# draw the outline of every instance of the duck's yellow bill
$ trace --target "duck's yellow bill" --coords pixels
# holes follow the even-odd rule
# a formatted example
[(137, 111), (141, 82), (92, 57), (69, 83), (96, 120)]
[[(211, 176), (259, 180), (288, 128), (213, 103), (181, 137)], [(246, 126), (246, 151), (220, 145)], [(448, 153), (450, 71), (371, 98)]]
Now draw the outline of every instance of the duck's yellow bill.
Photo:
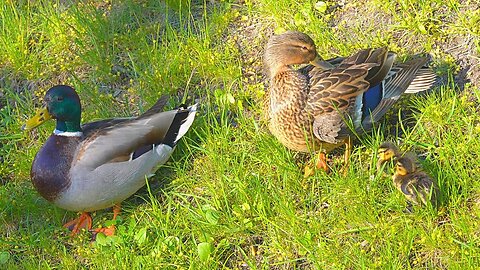
[(312, 65), (316, 67), (320, 68), (324, 70), (329, 70), (334, 68), (334, 66), (328, 62), (324, 60), (319, 56), (317, 54), (317, 57), (309, 63)]
[(22, 126), (22, 130), (29, 131), (27, 130), (31, 130), (37, 127), (52, 118), (51, 114), (49, 113), (46, 107), (39, 109), (35, 115), (31, 118)]

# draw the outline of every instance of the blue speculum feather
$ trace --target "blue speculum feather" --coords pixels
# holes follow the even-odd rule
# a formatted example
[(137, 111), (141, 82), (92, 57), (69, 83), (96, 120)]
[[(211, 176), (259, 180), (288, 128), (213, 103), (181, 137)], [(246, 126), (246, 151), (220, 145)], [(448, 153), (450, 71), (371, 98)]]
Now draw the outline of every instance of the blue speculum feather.
[(368, 89), (363, 95), (363, 105), (362, 112), (363, 118), (368, 117), (371, 113), (378, 105), (382, 99), (383, 97), (382, 85), (381, 83)]

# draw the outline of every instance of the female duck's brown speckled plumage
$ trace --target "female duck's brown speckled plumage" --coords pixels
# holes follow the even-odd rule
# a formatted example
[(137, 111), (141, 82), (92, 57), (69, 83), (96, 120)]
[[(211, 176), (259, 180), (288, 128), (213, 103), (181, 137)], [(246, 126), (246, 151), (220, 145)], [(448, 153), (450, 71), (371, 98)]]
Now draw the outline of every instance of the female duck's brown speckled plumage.
[[(315, 44), (309, 36), (300, 32), (290, 31), (283, 34), (273, 36), (267, 44), (264, 56), (264, 63), (270, 82), (269, 90), (266, 96), (264, 114), (271, 132), (280, 142), (290, 149), (303, 152), (309, 152), (313, 150), (321, 150), (328, 152), (348, 141), (352, 133), (348, 124), (350, 120), (354, 130), (361, 131), (371, 128), (372, 124), (380, 119), (398, 98), (406, 91), (411, 93), (423, 91), (429, 88), (435, 80), (435, 75), (429, 70), (421, 67), (427, 62), (427, 58), (419, 58), (404, 64), (394, 65), (395, 55), (384, 48), (363, 50), (348, 58), (338, 58), (325, 61), (318, 61)], [(311, 63), (311, 64), (297, 70), (291, 65)]]

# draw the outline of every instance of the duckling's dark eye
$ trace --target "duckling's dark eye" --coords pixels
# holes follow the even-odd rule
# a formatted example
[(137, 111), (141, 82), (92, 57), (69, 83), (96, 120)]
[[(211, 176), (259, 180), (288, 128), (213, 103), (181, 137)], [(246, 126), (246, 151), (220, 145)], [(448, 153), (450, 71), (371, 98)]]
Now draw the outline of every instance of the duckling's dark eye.
[(309, 49), (305, 46), (304, 46), (300, 49), (307, 51)]

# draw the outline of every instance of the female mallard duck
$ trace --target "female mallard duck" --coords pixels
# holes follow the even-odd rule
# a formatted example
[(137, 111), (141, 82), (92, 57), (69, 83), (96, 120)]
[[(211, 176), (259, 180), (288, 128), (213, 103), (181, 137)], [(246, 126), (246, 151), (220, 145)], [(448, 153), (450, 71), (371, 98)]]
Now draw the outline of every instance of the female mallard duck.
[(436, 204), (436, 200), (439, 193), (438, 187), (430, 176), (419, 168), (414, 157), (408, 154), (395, 160), (396, 162), (395, 172), (392, 178), (395, 186), (406, 197), (408, 201), (417, 205), (421, 204), (426, 205), (430, 202), (434, 207)]
[[(320, 61), (313, 40), (305, 33), (290, 31), (283, 34), (274, 36), (268, 41), (264, 55), (264, 62), (270, 81), (270, 85), (265, 104), (265, 115), (271, 133), (288, 148), (299, 152), (320, 151), (317, 167), (327, 170), (325, 154), (346, 143), (345, 161), (348, 163), (351, 146), (350, 139), (352, 131), (361, 132), (372, 127), (400, 97), (404, 93), (415, 93), (429, 89), (434, 82), (436, 77), (432, 71), (423, 67), (427, 62), (427, 58), (423, 57), (401, 64), (394, 64), (395, 54), (390, 52), (385, 48), (362, 50), (348, 58), (337, 58), (326, 61)], [(306, 67), (296, 70), (291, 65), (309, 63)], [(348, 124), (351, 119), (352, 125)]]
[[(92, 222), (89, 212), (114, 206), (114, 220), (119, 212), (119, 204), (138, 190), (145, 184), (145, 177), (152, 175), (158, 167), (168, 160), (180, 138), (188, 131), (195, 117), (196, 106), (163, 112), (163, 107), (167, 100), (165, 96), (159, 99), (155, 105), (139, 117), (103, 120), (80, 125), (81, 113), (81, 106), (79, 97), (73, 88), (62, 84), (49, 89), (44, 98), (46, 106), (24, 125), (25, 130), (33, 129), (49, 119), (56, 119), (56, 129), (41, 148), (34, 159), (31, 170), (31, 177), (33, 184), (41, 196), (66, 210), (83, 212), (79, 218), (65, 224), (75, 235), (83, 226), (91, 230)], [(109, 235), (114, 234), (114, 227), (94, 230)]]

